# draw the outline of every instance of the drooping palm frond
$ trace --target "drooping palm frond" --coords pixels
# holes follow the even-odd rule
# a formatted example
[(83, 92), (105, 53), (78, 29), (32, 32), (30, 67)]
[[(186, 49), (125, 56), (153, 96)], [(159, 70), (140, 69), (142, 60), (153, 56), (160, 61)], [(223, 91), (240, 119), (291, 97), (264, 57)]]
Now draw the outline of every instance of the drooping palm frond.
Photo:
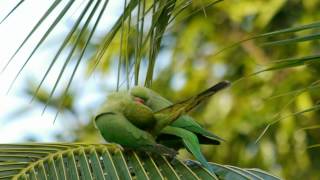
[[(318, 104), (313, 106), (302, 110), (282, 117), (279, 117), (280, 114), (278, 114), (274, 119), (276, 120), (274, 120), (267, 124), (267, 125), (263, 130), (258, 137), (255, 142), (256, 143), (262, 138), (271, 126), (280, 121), (283, 119), (293, 116), (297, 116), (302, 114), (314, 111), (316, 111), (320, 110), (320, 105)], [(289, 105), (291, 103), (290, 101)]]
[[(320, 28), (320, 22), (315, 22), (309, 24), (283, 29), (259, 35), (254, 36), (243, 40), (229, 46), (218, 51), (215, 55), (217, 55), (224, 51), (237, 46), (242, 43), (251, 40), (263, 38), (274, 37), (290, 33), (294, 33), (307, 30), (311, 31), (312, 34), (279, 40), (268, 41), (261, 44), (261, 46), (265, 47), (269, 47), (286, 45), (304, 42), (309, 41), (314, 41), (319, 39), (320, 37), (319, 33), (312, 33), (312, 32)], [(311, 64), (320, 62), (320, 54), (308, 54), (303, 56), (297, 57), (284, 58), (277, 60), (272, 61), (270, 65), (269, 65), (264, 69), (256, 72), (250, 75), (255, 75), (263, 72), (288, 68)]]
[[(172, 0), (162, 1), (154, 0), (151, 4), (144, 0), (128, 0), (124, 7), (124, 11), (107, 34), (95, 56), (97, 58), (96, 65), (98, 65), (101, 59), (119, 30), (125, 28), (124, 21), (129, 23), (125, 26), (129, 28), (133, 22), (136, 29), (136, 34), (130, 34), (129, 30), (127, 36), (135, 36), (136, 42), (134, 61), (134, 84), (137, 85), (139, 80), (140, 63), (141, 63), (143, 49), (147, 50), (149, 55), (144, 55), (148, 60), (148, 65), (146, 77), (144, 84), (150, 87), (153, 77), (153, 71), (156, 57), (159, 51), (161, 40), (167, 27), (179, 13), (192, 4), (190, 0)], [(44, 76), (39, 84), (40, 88), (48, 73), (70, 41), (71, 36), (81, 37), (82, 32), (79, 35), (75, 29), (81, 29), (80, 31), (88, 28), (85, 26), (79, 27), (80, 22), (86, 21), (88, 25), (93, 20), (92, 16), (83, 16), (87, 13), (96, 14), (96, 12), (103, 14), (104, 9), (108, 2), (107, 0), (101, 3), (102, 0), (96, 0), (94, 6), (103, 6), (103, 8), (91, 7), (91, 5), (94, 1), (87, 2), (87, 6), (83, 9), (81, 14), (78, 18), (72, 29), (65, 38), (63, 45), (61, 45)], [(310, 24), (284, 29), (253, 36), (221, 49), (216, 55), (240, 44), (246, 41), (257, 39), (272, 37), (284, 34), (307, 30), (314, 30), (320, 27), (320, 23), (316, 22)], [(60, 13), (48, 28), (46, 33), (42, 37), (36, 46), (25, 61), (24, 65), (20, 68), (9, 89), (10, 89), (35, 52), (46, 39), (51, 32), (71, 8), (74, 4), (74, 1), (68, 1)], [(56, 10), (58, 5), (63, 1), (55, 0), (22, 42), (6, 64), (3, 69), (7, 67), (25, 44), (52, 12)], [(291, 38), (264, 42), (261, 45), (265, 47), (276, 46), (315, 40), (320, 38), (319, 33), (312, 33), (307, 35)], [(317, 61), (317, 55), (309, 55), (300, 57), (293, 57), (287, 60), (295, 60), (295, 62), (283, 63), (271, 66), (265, 70), (273, 70), (306, 64), (303, 60), (312, 58)], [(120, 57), (126, 57), (125, 65), (126, 69), (126, 81), (130, 81), (129, 78), (129, 64), (128, 50), (123, 52), (120, 47)], [(70, 51), (68, 56), (57, 80), (53, 88), (52, 94), (57, 85), (64, 73), (65, 68), (73, 55), (75, 51)], [(20, 0), (7, 16), (13, 12), (24, 2)], [(200, 10), (207, 6), (214, 4), (221, 1), (213, 1), (203, 6)], [(151, 21), (146, 23), (145, 21), (147, 16), (151, 16)], [(80, 51), (83, 55), (86, 50), (87, 46)], [(73, 47), (79, 45), (79, 41), (74, 42)], [(95, 24), (100, 22), (100, 18), (96, 19)], [(151, 23), (149, 29), (144, 25)], [(95, 27), (89, 30), (93, 34)], [(90, 43), (91, 38), (88, 38), (86, 43)], [(70, 78), (70, 84), (71, 84), (74, 74)], [(77, 61), (81, 61), (82, 54)], [(122, 40), (127, 42), (126, 37)], [(126, 83), (128, 88), (129, 82)], [(78, 64), (74, 71), (78, 68)], [(119, 76), (118, 85), (120, 80)], [(133, 21), (135, 17), (136, 21)]]
[[(292, 27), (278, 30), (257, 35), (252, 36), (250, 37), (234, 43), (219, 50), (213, 55), (216, 56), (225, 51), (238, 46), (243, 43), (247, 41), (258, 39), (271, 37), (275, 36), (289, 33), (293, 33), (306, 30), (312, 30), (320, 28), (320, 22), (314, 22), (309, 24)], [(297, 43), (299, 42), (315, 40), (319, 38), (317, 34), (318, 33), (315, 34), (307, 35), (303, 37), (294, 38), (290, 39), (286, 39), (279, 41), (271, 41), (263, 43), (261, 44), (264, 46), (280, 45), (284, 43), (285, 42), (286, 44), (293, 43)]]
[(106, 179), (191, 179), (211, 179), (216, 180), (220, 179), (231, 180), (247, 180), (251, 179), (258, 180), (262, 179), (275, 180), (279, 180), (279, 178), (263, 171), (258, 169), (248, 169), (214, 163), (210, 163), (214, 171), (214, 175), (201, 166), (198, 162), (189, 160), (187, 161), (182, 161), (178, 158), (170, 159), (166, 157), (153, 154), (130, 151), (123, 151), (117, 146), (113, 144), (91, 144), (69, 143), (57, 143), (53, 144), (45, 143), (41, 144), (0, 144), (0, 179), (51, 179), (72, 180), (83, 179), (88, 180), (93, 179), (97, 179), (101, 180)]
[[(108, 2), (107, 0), (102, 3), (101, 4), (102, 0), (98, 0), (94, 3), (94, 7), (91, 6), (94, 1), (89, 1), (85, 7), (82, 11), (71, 29), (60, 46), (44, 75), (40, 83), (39, 84), (38, 89), (41, 87), (51, 69), (61, 55), (63, 51), (67, 48), (67, 44), (70, 43), (72, 37), (76, 36), (76, 40), (77, 39), (73, 45), (73, 49), (69, 52), (68, 57), (65, 61), (65, 63), (61, 70), (60, 74), (53, 88), (52, 93), (53, 94), (58, 83), (62, 76), (64, 71), (75, 51), (75, 47), (77, 47), (80, 42), (80, 38), (82, 38), (84, 30), (86, 30), (91, 21), (95, 21), (94, 26), (91, 30), (90, 38), (87, 39), (85, 43), (89, 43), (98, 23), (99, 22)], [(51, 33), (56, 26), (61, 23), (61, 19), (65, 16), (74, 4), (75, 1), (68, 1), (68, 3), (64, 4), (64, 7), (48, 28), (44, 35), (43, 35), (24, 62), (22, 67), (19, 70), (11, 84), (8, 91), (11, 89), (18, 77), (25, 68), (37, 50), (45, 41)], [(56, 11), (57, 7), (61, 2), (61, 0), (55, 0), (52, 4), (29, 33), (16, 50), (10, 58), (5, 65), (2, 70), (3, 71), (10, 65), (14, 58), (34, 33), (43, 23), (47, 19), (49, 15)], [(85, 46), (82, 50), (80, 57), (77, 59), (80, 61), (85, 51), (87, 46)], [(91, 18), (96, 14), (99, 14), (97, 20), (92, 20), (95, 18)], [(79, 26), (82, 21), (86, 21), (82, 27)], [(103, 4), (100, 10), (98, 7)], [(80, 33), (77, 32), (77, 29), (80, 29)], [(72, 75), (70, 79), (73, 79)], [(77, 64), (76, 68), (79, 66)]]
[[(139, 80), (140, 63), (142, 59), (148, 59), (148, 65), (145, 83), (146, 86), (150, 86), (153, 78), (153, 71), (157, 55), (160, 49), (161, 41), (167, 27), (174, 19), (182, 11), (192, 4), (190, 0), (172, 0), (162, 1), (154, 0), (151, 4), (144, 0), (129, 0), (124, 3), (123, 12), (106, 35), (100, 46), (97, 50), (94, 56), (96, 63), (93, 68), (93, 70), (98, 66), (101, 59), (106, 52), (109, 46), (119, 31), (126, 32), (120, 43), (124, 45), (120, 50), (119, 69), (121, 64), (125, 64), (127, 87), (129, 89), (129, 69), (134, 66), (134, 84), (137, 85)], [(71, 59), (75, 56), (78, 46), (84, 41), (85, 45), (80, 47), (80, 54), (76, 59), (76, 64), (67, 84), (66, 90), (67, 92), (84, 55), (95, 31), (97, 26), (101, 20), (109, 1), (107, 0), (97, 0), (95, 1), (82, 2), (86, 4), (84, 8), (78, 8), (77, 11), (81, 11), (76, 20), (64, 38), (63, 42), (54, 54), (54, 56), (40, 81), (36, 91), (35, 96), (47, 78), (48, 74), (52, 71), (53, 67), (60, 58), (64, 55), (67, 48), (71, 45), (71, 51), (67, 52), (67, 56), (55, 82), (52, 87), (51, 96), (53, 95), (62, 77), (67, 66), (70, 66)], [(55, 0), (48, 8), (17, 48), (2, 69), (2, 71), (6, 70), (16, 56), (40, 27), (53, 13), (58, 11), (58, 7), (63, 7), (37, 43), (28, 56), (21, 67), (18, 71), (9, 87), (8, 92), (11, 90), (17, 79), (29, 63), (31, 59), (39, 48), (41, 47), (57, 25), (61, 24), (63, 19), (77, 3), (74, 1), (67, 1), (67, 3), (60, 0)], [(128, 57), (128, 41), (129, 37), (134, 37), (136, 45), (134, 58)], [(8, 15), (17, 10), (17, 7), (24, 1), (20, 1), (12, 10)], [(120, 74), (121, 68), (118, 71), (118, 87), (120, 83)], [(89, 38), (85, 37), (84, 32), (89, 30)], [(90, 23), (94, 23), (93, 27), (89, 28)], [(136, 28), (134, 32), (129, 29)], [(122, 63), (122, 57), (126, 60)], [(92, 18), (98, 16), (96, 19)]]
[(320, 55), (309, 55), (311, 56), (295, 57), (291, 58), (283, 59), (276, 61), (274, 61), (270, 67), (267, 67), (267, 68), (257, 72), (252, 75), (258, 74), (262, 72), (268, 71), (281, 69), (295, 67), (299, 66), (304, 65), (310, 64), (315, 62), (319, 62), (320, 58)]
[[(320, 22), (313, 22), (313, 23), (282, 29), (253, 36), (249, 37), (225, 47), (217, 51), (213, 56), (216, 56), (226, 51), (239, 46), (244, 43), (248, 41), (255, 40), (262, 40), (263, 42), (257, 44), (264, 48), (272, 47), (276, 47), (280, 46), (289, 45), (305, 42), (310, 42), (319, 40), (320, 36), (319, 37)], [(313, 54), (305, 54), (298, 57), (281, 58), (273, 60), (267, 64), (263, 64), (264, 68), (239, 79), (236, 81), (239, 82), (247, 77), (251, 77), (264, 72), (271, 71), (280, 70), (284, 69), (297, 67), (302, 66), (306, 66), (320, 63), (320, 55), (316, 52)], [(319, 105), (315, 105), (306, 109), (290, 114), (285, 117), (280, 117), (281, 110), (272, 118), (271, 122), (267, 124), (260, 134), (256, 140), (256, 143), (261, 139), (272, 125), (289, 116), (294, 116), (302, 114), (307, 112), (319, 110)], [(304, 91), (309, 89), (316, 88), (319, 81), (319, 78), (310, 85), (306, 87), (302, 87), (302, 90), (294, 90), (285, 94), (291, 93), (295, 94), (299, 94)], [(276, 38), (282, 36), (286, 37), (279, 40), (269, 40), (272, 38)], [(293, 103), (295, 98), (294, 98), (287, 103), (285, 107)], [(302, 31), (307, 31), (305, 35), (296, 35)], [(290, 34), (290, 37), (284, 36)]]
[(153, 73), (156, 57), (157, 53), (158, 54), (162, 37), (168, 24), (174, 8), (175, 6), (175, 0), (170, 0), (166, 1), (160, 1), (159, 6), (160, 8), (157, 12), (154, 5), (153, 11), (154, 13), (152, 19), (152, 24), (154, 27), (150, 32), (150, 42), (149, 59), (149, 63), (146, 77), (145, 84), (146, 87), (150, 87), (153, 77)]
[(24, 2), (24, 0), (20, 0), (10, 11), (0, 22), (1, 25), (15, 10)]
[[(3, 68), (2, 71), (4, 71), (9, 65), (13, 60), (14, 58), (25, 44), (33, 34), (39, 27), (47, 17), (56, 7), (60, 2), (61, 1), (56, 0), (48, 9), (38, 22), (32, 29), (13, 54), (9, 59)], [(73, 4), (67, 4), (56, 19), (48, 29), (47, 31), (43, 36), (34, 49), (30, 54), (29, 58), (26, 59), (25, 64), (27, 64), (29, 60), (41, 44), (46, 38), (50, 33), (56, 25), (61, 19), (68, 9)], [(19, 75), (22, 70), (21, 69), (18, 74)], [(14, 83), (15, 79), (13, 82)]]
[[(117, 86), (119, 90), (121, 69), (123, 64), (126, 72), (125, 80), (128, 89), (130, 86), (130, 69), (134, 70), (133, 76), (135, 85), (139, 84), (139, 74), (141, 61), (147, 59), (148, 65), (144, 86), (150, 86), (153, 79), (153, 74), (156, 58), (159, 52), (162, 39), (167, 27), (175, 18), (182, 11), (192, 4), (190, 0), (174, 0), (162, 1), (154, 0), (151, 4), (144, 0), (124, 0), (123, 12), (118, 18), (109, 31), (93, 56), (96, 62), (91, 72), (93, 72), (107, 51), (110, 44), (120, 32), (121, 32), (120, 48), (119, 57), (119, 64)], [(57, 74), (56, 80), (52, 85), (49, 96), (44, 104), (43, 114), (51, 102), (56, 90), (58, 87), (62, 78), (66, 75), (66, 68), (71, 65), (71, 60), (75, 59), (76, 63), (69, 77), (64, 90), (60, 104), (57, 108), (56, 119), (58, 115), (63, 109), (63, 105), (73, 80), (91, 41), (91, 40), (108, 4), (109, 0), (98, 0), (82, 2), (83, 8), (76, 8), (80, 12), (78, 16), (55, 53), (44, 73), (33, 95), (32, 101), (36, 98), (47, 78), (58, 61), (63, 58), (65, 54), (67, 55), (62, 66)], [(70, 1), (64, 2), (60, 0), (55, 0), (48, 8), (17, 48), (2, 69), (2, 71), (6, 70), (16, 56), (47, 19), (56, 11), (60, 11), (56, 17), (29, 54), (23, 64), (19, 69), (9, 87), (8, 92), (12, 89), (19, 76), (29, 63), (36, 52), (46, 41), (56, 27), (63, 22), (62, 19), (66, 17), (72, 7), (77, 5), (76, 1)], [(134, 38), (136, 45), (134, 48), (134, 57), (128, 56), (129, 50), (128, 51), (129, 38)], [(15, 11), (21, 3), (19, 3), (11, 12)], [(214, 1), (210, 5), (220, 1)], [(131, 27), (135, 31), (129, 31)], [(62, 6), (62, 10), (57, 9)], [(93, 27), (88, 26), (93, 23)]]

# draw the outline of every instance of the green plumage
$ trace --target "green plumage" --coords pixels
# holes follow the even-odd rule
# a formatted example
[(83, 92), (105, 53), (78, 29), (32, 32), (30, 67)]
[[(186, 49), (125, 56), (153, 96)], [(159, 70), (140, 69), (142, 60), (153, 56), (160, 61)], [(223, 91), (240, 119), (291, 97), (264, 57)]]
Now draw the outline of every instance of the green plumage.
[(166, 134), (176, 136), (180, 138), (184, 145), (187, 150), (192, 154), (193, 154), (196, 159), (204, 166), (209, 170), (212, 172), (213, 172), (213, 170), (211, 166), (210, 166), (205, 158), (201, 152), (198, 139), (196, 135), (192, 132), (182, 128), (171, 126), (166, 126), (161, 132), (161, 134)]
[[(176, 119), (178, 120), (176, 120), (170, 124), (170, 126), (182, 128), (192, 132), (196, 134), (199, 138), (201, 140), (200, 143), (207, 144), (220, 144), (220, 141), (223, 141), (223, 139), (206, 130), (193, 120), (193, 118), (187, 115), (181, 115), (181, 116)], [(143, 87), (135, 87), (130, 90), (132, 95), (138, 97), (142, 98), (145, 102), (146, 105), (151, 108), (154, 112), (158, 112), (168, 107), (174, 105), (170, 101), (164, 98), (157, 93), (147, 88)], [(159, 121), (158, 118), (157, 121)], [(166, 115), (165, 113), (164, 116)]]
[(136, 126), (141, 129), (145, 129), (153, 127), (155, 123), (155, 120), (153, 116), (153, 110), (148, 107), (145, 105), (138, 103), (134, 101), (134, 96), (131, 95), (127, 92), (117, 92), (109, 95), (108, 98), (107, 103), (103, 105), (98, 114), (106, 112), (118, 112), (123, 114), (130, 122)]
[(114, 93), (108, 96), (108, 101), (101, 109), (95, 119), (96, 126), (100, 131), (105, 140), (109, 142), (117, 143), (125, 147), (156, 152), (163, 154), (174, 155), (175, 151), (169, 148), (179, 149), (185, 147), (189, 152), (193, 154), (198, 161), (209, 170), (212, 170), (200, 150), (200, 144), (220, 144), (221, 138), (206, 130), (197, 123), (189, 116), (185, 114), (203, 101), (218, 91), (228, 86), (230, 84), (224, 81), (193, 97), (175, 104), (172, 103), (155, 92), (145, 87), (135, 87), (128, 91)]
[(151, 147), (156, 143), (153, 137), (149, 133), (138, 128), (128, 121), (124, 115), (118, 112), (108, 112), (101, 114), (96, 117), (96, 125), (99, 129), (102, 135), (106, 140), (120, 144), (126, 147), (134, 148), (138, 149), (140, 148)]
[(141, 150), (144, 151), (160, 152), (161, 154), (165, 154), (173, 156), (177, 153), (173, 150), (168, 148), (160, 144), (157, 144), (154, 137), (144, 129), (150, 128), (150, 126), (154, 124), (154, 120), (152, 114), (152, 110), (146, 106), (142, 104), (137, 104), (134, 99), (129, 93), (125, 92), (117, 92), (119, 93), (114, 93), (108, 96), (108, 100), (106, 104), (103, 105), (99, 113), (95, 118), (95, 125), (99, 130), (101, 134), (105, 140), (112, 143), (116, 143), (128, 148)]

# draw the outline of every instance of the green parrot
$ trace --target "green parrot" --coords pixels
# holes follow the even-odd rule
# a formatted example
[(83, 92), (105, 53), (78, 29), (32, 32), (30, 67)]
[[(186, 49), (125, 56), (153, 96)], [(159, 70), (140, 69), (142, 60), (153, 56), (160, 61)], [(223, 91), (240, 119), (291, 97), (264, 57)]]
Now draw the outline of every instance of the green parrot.
[[(179, 103), (173, 104), (169, 101), (150, 89), (143, 87), (135, 87), (131, 89), (130, 93), (136, 98), (141, 98), (140, 102), (146, 105), (152, 109), (155, 113), (155, 118), (157, 119), (158, 125), (155, 126), (154, 132), (161, 132), (157, 137), (156, 141), (162, 144), (175, 149), (179, 149), (185, 147), (190, 153), (194, 155), (197, 160), (210, 171), (213, 172), (211, 167), (205, 158), (202, 154), (200, 148), (200, 144), (211, 144), (218, 145), (223, 139), (206, 130), (194, 121), (193, 118), (187, 115), (182, 115), (184, 114), (192, 109), (201, 102), (220, 90), (230, 85), (230, 83), (226, 81), (223, 81), (201, 93), (193, 97), (183, 101)], [(164, 128), (160, 128), (164, 126)]]
[(191, 110), (201, 102), (220, 90), (228, 86), (230, 82), (223, 81), (203, 92), (179, 103), (173, 104), (158, 94), (147, 88), (141, 87), (134, 87), (128, 92), (117, 92), (109, 95), (107, 103), (102, 107), (101, 111), (95, 119), (96, 126), (100, 131), (105, 140), (119, 144), (125, 147), (141, 150), (146, 150), (156, 152), (163, 154), (174, 155), (175, 151), (165, 146), (177, 149), (185, 146), (208, 170), (213, 171), (200, 151), (199, 143), (208, 144), (220, 144), (221, 138), (204, 129), (189, 116), (183, 114)]
[[(208, 136), (213, 136), (221, 140), (216, 136), (209, 132), (202, 129), (200, 125), (199, 125), (189, 116), (183, 116), (188, 112), (194, 108), (202, 102), (210, 97), (214, 94), (230, 85), (230, 82), (226, 81), (222, 81), (195, 96), (174, 104), (157, 93), (147, 88), (138, 86), (134, 87), (130, 90), (131, 95), (136, 99), (136, 101), (152, 109), (154, 118), (156, 119), (155, 123), (150, 132), (155, 136), (159, 134), (164, 127), (170, 124), (175, 125), (179, 127), (184, 127), (191, 131), (196, 132), (200, 134), (205, 134)], [(179, 118), (182, 116), (188, 118)]]
[(95, 118), (94, 125), (98, 129), (105, 140), (112, 143), (117, 143), (126, 148), (135, 149), (143, 151), (149, 151), (166, 155), (173, 157), (177, 154), (175, 150), (166, 147), (166, 146), (156, 143), (155, 138), (151, 134), (146, 131), (137, 127), (149, 128), (148, 127), (153, 125), (154, 123), (152, 110), (146, 106), (139, 103), (136, 103), (135, 98), (126, 92), (118, 92), (110, 95), (109, 94), (107, 103), (103, 106), (98, 114)]

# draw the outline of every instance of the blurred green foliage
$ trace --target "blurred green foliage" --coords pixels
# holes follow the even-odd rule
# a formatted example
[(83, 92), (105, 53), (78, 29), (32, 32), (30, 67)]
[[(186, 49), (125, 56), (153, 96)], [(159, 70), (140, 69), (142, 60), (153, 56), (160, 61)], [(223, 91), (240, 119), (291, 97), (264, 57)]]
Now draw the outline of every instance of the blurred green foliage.
[[(159, 69), (155, 75), (151, 88), (172, 101), (176, 102), (197, 93), (218, 81), (226, 79), (233, 82), (232, 87), (218, 94), (205, 104), (191, 113), (194, 117), (207, 128), (228, 141), (219, 146), (204, 146), (203, 150), (209, 161), (244, 167), (255, 167), (267, 170), (286, 179), (318, 179), (320, 175), (320, 147), (308, 148), (313, 145), (320, 144), (319, 123), (320, 113), (318, 109), (320, 97), (319, 90), (320, 65), (319, 61), (312, 61), (301, 66), (252, 74), (272, 66), (279, 60), (294, 57), (303, 57), (319, 53), (319, 40), (308, 41), (297, 43), (270, 45), (265, 43), (319, 33), (318, 29), (297, 32), (248, 41), (233, 48), (228, 48), (221, 53), (215, 54), (218, 50), (236, 42), (254, 35), (317, 21), (320, 17), (320, 2), (316, 0), (273, 0), (265, 1), (243, 0), (230, 0), (206, 8), (200, 11), (206, 1), (202, 0), (194, 3), (179, 15), (169, 26), (168, 30), (163, 36), (163, 41), (160, 47), (160, 58), (162, 53), (169, 52), (170, 59), (158, 59), (155, 67)], [(111, 43), (107, 52), (102, 58), (101, 65), (96, 70), (100, 73), (110, 72), (110, 68), (115, 68), (114, 61), (119, 55), (120, 34), (118, 34)], [(87, 124), (74, 127), (75, 141), (91, 142), (95, 141), (102, 142), (101, 138), (95, 131), (90, 120)], [(75, 114), (75, 99), (69, 91), (70, 101), (63, 106)], [(95, 55), (87, 61), (88, 73), (96, 62)], [(133, 58), (134, 44), (129, 42), (128, 47), (130, 58)], [(261, 134), (270, 123), (272, 123), (260, 140), (255, 142)], [(41, 100), (49, 93), (41, 92)], [(188, 156), (187, 152), (182, 152), (182, 156)], [(130, 31), (135, 32), (134, 25)], [(101, 42), (91, 47), (97, 47)], [(63, 136), (58, 138), (63, 141)]]

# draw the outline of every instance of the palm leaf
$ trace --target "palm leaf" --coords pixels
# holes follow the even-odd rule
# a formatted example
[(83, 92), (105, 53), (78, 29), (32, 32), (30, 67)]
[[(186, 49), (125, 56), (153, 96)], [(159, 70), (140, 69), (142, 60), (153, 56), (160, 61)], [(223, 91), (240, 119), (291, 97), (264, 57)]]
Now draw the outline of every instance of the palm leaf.
[[(152, 80), (155, 61), (157, 55), (160, 47), (162, 37), (169, 23), (182, 11), (191, 4), (191, 0), (178, 1), (174, 0), (160, 1), (155, 0), (148, 8), (147, 5), (146, 0), (130, 0), (126, 5), (123, 12), (107, 34), (95, 54), (96, 62), (92, 71), (93, 71), (98, 64), (108, 48), (109, 45), (121, 28), (125, 28), (124, 23), (129, 17), (129, 29), (130, 27), (130, 22), (131, 16), (135, 15), (135, 11), (138, 10), (136, 26), (137, 28), (135, 54), (135, 61), (134, 65), (135, 73), (135, 84), (138, 84), (140, 64), (142, 56), (142, 49), (144, 48), (149, 49), (149, 62), (145, 84), (150, 85)], [(74, 1), (69, 1), (63, 5), (64, 7), (45, 32), (24, 62), (22, 66), (18, 71), (9, 87), (9, 91), (10, 91), (21, 73), (25, 68), (35, 53), (51, 33), (56, 26), (61, 23), (61, 20), (69, 11), (74, 4)], [(93, 20), (83, 15), (89, 11), (94, 12), (95, 11), (100, 11), (95, 8), (93, 10), (89, 10), (89, 6), (94, 2), (90, 1), (85, 9), (83, 9), (81, 14), (78, 18), (70, 32), (65, 36), (63, 42), (46, 71), (39, 85), (40, 88), (52, 67), (60, 57), (62, 53), (67, 48), (66, 44), (70, 42), (70, 38), (77, 35), (77, 29), (80, 22), (84, 19), (89, 23)], [(42, 16), (11, 56), (2, 69), (3, 72), (11, 63), (15, 57), (30, 39), (52, 12), (57, 11), (57, 6), (63, 1), (59, 0), (55, 0), (48, 9)], [(151, 26), (148, 31), (146, 38), (143, 41), (144, 31), (144, 18), (151, 14), (152, 19)], [(129, 67), (127, 54), (120, 51), (120, 56), (125, 57), (126, 63), (127, 81), (129, 81)], [(20, 1), (10, 12), (6, 17), (17, 10), (17, 9), (23, 1)], [(74, 41), (73, 47), (77, 46), (82, 42)], [(61, 70), (60, 74), (63, 75), (65, 65)], [(108, 4), (108, 0), (104, 0), (105, 6)], [(65, 60), (67, 65), (71, 57)], [(99, 4), (102, 0), (98, 0), (94, 3)], [(58, 77), (56, 84), (62, 78)], [(145, 42), (149, 41), (150, 48)], [(94, 28), (88, 30), (93, 33)], [(128, 51), (126, 47), (124, 47), (126, 53)], [(54, 92), (56, 87), (54, 86), (52, 92)], [(131, 31), (129, 30), (127, 36), (128, 37)], [(73, 52), (68, 54), (72, 57)], [(71, 82), (74, 77), (70, 77)], [(87, 40), (90, 43), (91, 38)], [(127, 40), (123, 39), (121, 42)], [(85, 51), (87, 47), (82, 50)], [(84, 26), (80, 29), (83, 30)], [(177, 3), (177, 9), (175, 7)]]
[(239, 179), (260, 179), (279, 180), (279, 178), (258, 169), (245, 169), (232, 166), (210, 163), (215, 172), (212, 174), (203, 167), (197, 161), (183, 161), (179, 159), (169, 159), (166, 157), (153, 154), (125, 150), (121, 151), (118, 146), (111, 144), (92, 144), (70, 143), (35, 143), (33, 144), (0, 144), (0, 179), (57, 179), (66, 180), (83, 179), (87, 180), (94, 179), (160, 179), (192, 179), (196, 180), (201, 179), (211, 179), (215, 180), (222, 179), (230, 180)]
[[(8, 90), (9, 92), (12, 87), (20, 74), (29, 62), (31, 58), (36, 51), (45, 40), (54, 28), (59, 22), (72, 5), (73, 3), (73, 1), (69, 1), (69, 2), (63, 9), (58, 16), (47, 30), (46, 32), (39, 41), (36, 46), (32, 51), (22, 66), (19, 70), (14, 79), (10, 85), (10, 86)], [(6, 64), (2, 70), (3, 71), (7, 68), (12, 61), (15, 55), (16, 54), (17, 54), (20, 49), (20, 47), (19, 47)], [(25, 40), (24, 40), (20, 46), (22, 47), (25, 41), (27, 41), (27, 40), (38, 27), (38, 25), (37, 24), (29, 34)]]
[(10, 11), (0, 22), (1, 25), (15, 10), (24, 2), (24, 0), (20, 0)]
[[(5, 70), (10, 63), (17, 54), (28, 40), (38, 28), (43, 22), (46, 18), (55, 8), (61, 1), (57, 0), (49, 7), (49, 8), (45, 13), (40, 19), (37, 23), (32, 29), (16, 50), (10, 58), (9, 60), (4, 67), (3, 70)], [(61, 13), (61, 18), (63, 15), (63, 13)], [(49, 27), (48, 31), (50, 29)], [(58, 17), (57, 19), (59, 19)], [(55, 24), (54, 22), (53, 24)]]
[[(142, 57), (142, 49), (149, 49), (148, 62), (149, 60), (145, 82), (145, 86), (151, 86), (156, 57), (159, 51), (162, 38), (167, 27), (175, 18), (179, 14), (191, 4), (190, 0), (179, 1), (173, 0), (160, 1), (156, 0), (148, 7), (146, 7), (146, 0), (130, 0), (124, 8), (124, 12), (118, 19), (105, 37), (101, 46), (97, 51), (95, 56), (97, 60), (95, 66), (98, 65), (109, 46), (109, 45), (116, 35), (120, 28), (124, 28), (124, 23), (129, 17), (129, 21), (136, 10), (138, 10), (136, 27), (137, 31), (134, 68), (135, 84), (137, 86), (139, 78), (140, 64)], [(216, 55), (228, 49), (236, 46), (246, 41), (255, 39), (266, 38), (306, 30), (313, 30), (320, 27), (320, 23), (318, 22), (308, 24), (284, 29), (253, 36), (240, 41), (218, 51)], [(23, 65), (19, 70), (10, 86), (9, 90), (11, 89), (14, 83), (35, 52), (45, 40), (60, 21), (63, 16), (68, 12), (74, 1), (69, 1), (63, 6), (65, 6), (58, 16), (49, 27), (29, 56), (25, 61)], [(56, 7), (61, 1), (59, 0), (55, 0), (20, 45), (3, 68), (6, 69), (15, 56), (47, 17), (54, 11)], [(271, 46), (289, 44), (307, 41), (311, 41), (319, 38), (319, 33), (304, 36), (262, 43), (263, 46)], [(304, 56), (306, 57), (297, 58), (296, 64), (283, 64), (270, 67), (262, 71), (280, 69), (304, 64), (303, 59), (309, 56)], [(60, 50), (56, 54), (54, 59), (51, 63), (45, 75), (39, 84), (39, 89), (46, 78), (46, 75), (50, 70), (62, 51), (67, 47), (65, 45), (60, 47)], [(149, 14), (152, 16), (151, 25), (143, 41), (144, 33), (144, 17)], [(60, 74), (53, 88), (52, 93), (53, 93), (64, 72), (65, 68), (73, 53), (69, 53), (70, 57), (66, 59), (65, 65), (61, 70)], [(126, 63), (126, 81), (129, 81), (129, 63), (127, 53), (127, 49), (123, 55), (120, 51), (120, 56), (125, 57)], [(69, 42), (71, 36), (75, 36), (75, 31), (72, 30), (65, 38), (65, 44)], [(6, 17), (18, 9), (17, 8), (24, 1), (20, 1), (16, 5), (9, 13)], [(214, 4), (221, 1), (215, 1), (209, 2), (208, 5)], [(80, 42), (76, 41), (73, 47), (77, 46)], [(77, 21), (81, 21), (84, 17), (80, 16)], [(73, 77), (71, 75), (69, 84), (71, 84)], [(87, 21), (91, 22), (91, 18), (87, 18)], [(105, 4), (107, 4), (108, 0), (104, 0)], [(86, 43), (90, 43), (90, 37)], [(95, 1), (100, 4), (101, 0)], [(118, 79), (118, 84), (119, 86), (120, 77)], [(75, 23), (75, 28), (79, 27)], [(82, 51), (86, 51), (86, 46)], [(98, 11), (97, 9), (90, 11)], [(149, 41), (149, 45), (145, 43)], [(89, 30), (94, 32), (94, 29)], [(128, 37), (130, 32), (128, 32), (127, 37)], [(78, 65), (74, 68), (77, 69)], [(130, 22), (128, 27), (130, 28)], [(128, 87), (129, 82), (127, 82)]]
[(300, 37), (292, 38), (291, 39), (287, 39), (276, 41), (267, 42), (262, 44), (264, 46), (269, 46), (284, 45), (296, 43), (307, 41), (316, 40), (320, 38), (320, 34), (319, 33), (315, 33), (315, 34), (308, 35)]
[(169, 21), (175, 7), (176, 1), (174, 0), (169, 0), (165, 1), (159, 1), (159, 7), (156, 11), (156, 9), (154, 5), (153, 12), (152, 21), (153, 27), (150, 31), (150, 42), (149, 57), (149, 61), (146, 78), (145, 83), (145, 87), (150, 87), (152, 83), (154, 67), (156, 59), (156, 55), (157, 55), (160, 49), (160, 46), (163, 35), (169, 23)]
[(320, 56), (320, 55), (309, 55), (311, 56), (296, 57), (279, 60), (274, 62), (273, 65), (271, 65), (265, 69), (262, 70), (254, 73), (251, 75), (254, 75), (267, 71), (282, 69), (294, 67), (300, 66), (317, 62), (319, 62)]
[[(222, 48), (216, 52), (213, 56), (216, 56), (221, 53), (225, 51), (233, 48), (238, 46), (247, 41), (258, 39), (271, 37), (278, 36), (284, 34), (293, 33), (306, 30), (312, 30), (320, 28), (320, 22), (315, 22), (313, 23), (307, 24), (294, 27), (287, 28), (274, 31), (256, 35), (249, 37)], [(314, 40), (318, 39), (317, 33), (312, 35), (309, 35), (304, 37), (289, 39), (287, 39), (279, 41), (271, 41), (261, 44), (264, 45), (277, 45), (285, 43), (292, 43), (301, 42), (309, 40)]]

